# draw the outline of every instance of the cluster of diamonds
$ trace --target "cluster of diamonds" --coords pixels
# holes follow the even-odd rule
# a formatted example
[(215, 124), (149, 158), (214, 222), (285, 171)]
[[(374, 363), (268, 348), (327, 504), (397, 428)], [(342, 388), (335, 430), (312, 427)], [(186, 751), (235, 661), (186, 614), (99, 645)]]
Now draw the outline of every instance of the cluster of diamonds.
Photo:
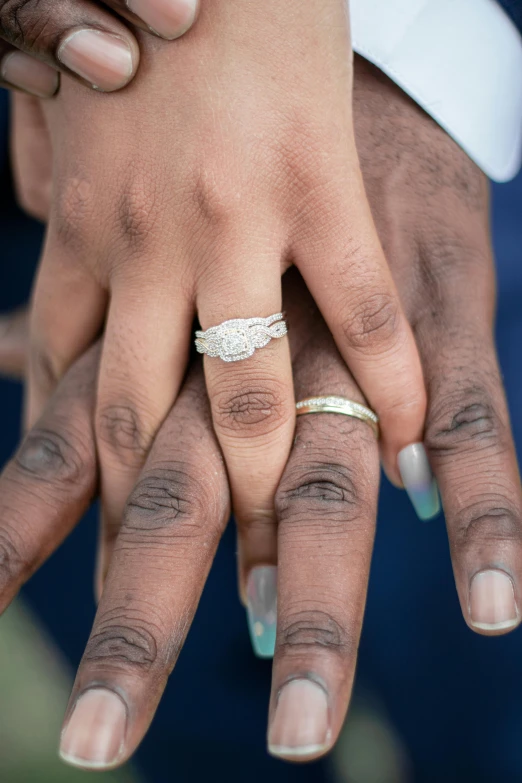
[(196, 332), (196, 347), (198, 352), (213, 357), (218, 357), (227, 362), (238, 361), (248, 358), (253, 355), (256, 349), (266, 346), (272, 339), (282, 337), (287, 334), (287, 328), (282, 314), (280, 313), (266, 318), (236, 319), (227, 321), (216, 327), (212, 327), (204, 332), (200, 331)]

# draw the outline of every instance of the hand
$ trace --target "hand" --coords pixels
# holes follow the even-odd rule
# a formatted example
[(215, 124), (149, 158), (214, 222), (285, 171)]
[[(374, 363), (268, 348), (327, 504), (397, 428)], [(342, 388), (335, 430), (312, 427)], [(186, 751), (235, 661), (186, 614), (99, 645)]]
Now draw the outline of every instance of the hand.
[(11, 166), (18, 203), (29, 215), (43, 222), (47, 222), (50, 211), (52, 184), (52, 147), (49, 131), (40, 100), (29, 95), (13, 92), (11, 96), (11, 111), (10, 115), (11, 131), (10, 135), (11, 145)]
[(139, 47), (136, 37), (128, 26), (117, 18), (111, 10), (132, 23), (161, 37), (171, 40), (184, 34), (194, 23), (198, 8), (198, 0), (106, 0), (102, 3), (95, 0), (65, 0), (58, 4), (52, 0), (0, 0), (0, 52), (0, 85), (17, 88), (41, 98), (53, 97), (59, 89), (59, 72), (73, 76), (91, 88), (108, 92), (121, 89), (133, 79), (139, 64)]
[[(91, 635), (77, 676), (67, 715), (60, 749), (65, 760), (79, 767), (105, 769), (121, 764), (132, 754), (148, 727), (190, 625), (220, 537), (229, 516), (230, 504), (225, 467), (213, 432), (200, 364), (193, 368), (173, 408), (162, 425), (126, 508)], [(323, 754), (334, 744), (343, 721), (352, 685), (366, 593), (374, 530), (379, 477), (377, 441), (367, 424), (341, 415), (299, 416), (293, 450), (277, 494), (279, 567), (277, 648), (270, 713), (269, 748), (273, 754), (302, 762)], [(99, 349), (95, 347), (74, 365), (56, 390), (42, 416), (0, 478), (0, 610), (5, 608), (23, 583), (72, 529), (92, 498), (97, 483), (94, 414)], [(285, 282), (285, 306), (294, 324), (292, 344), (296, 389), (300, 397), (329, 392), (364, 402), (307, 292), (295, 274)], [(251, 625), (258, 652), (267, 655), (274, 646), (276, 581), (275, 568), (263, 566), (251, 573), (248, 590)]]
[[(54, 187), (56, 196), (34, 298), (29, 406), (33, 422), (54, 386), (71, 362), (85, 351), (107, 323), (100, 369), (96, 429), (101, 467), (107, 537), (115, 538), (123, 509), (156, 433), (177, 395), (184, 374), (196, 311), (204, 329), (233, 317), (267, 316), (282, 309), (280, 274), (292, 260), (299, 267), (358, 383), (382, 421), (384, 463), (398, 483), (397, 452), (422, 439), (425, 404), (423, 379), (414, 341), (374, 230), (364, 193), (352, 134), (350, 53), (344, 9), (337, 0), (315, 0), (306, 4), (273, 0), (260, 6), (235, 0), (219, 0), (203, 11), (191, 35), (173, 47), (151, 39), (141, 42), (145, 55), (154, 43), (154, 66), (138, 75), (130, 89), (109, 98), (84, 92), (65, 78), (60, 96), (46, 107), (54, 151)], [(277, 339), (245, 362), (227, 363), (206, 357), (205, 371), (216, 433), (225, 457), (240, 534), (243, 586), (249, 570), (258, 563), (275, 563), (276, 551), (273, 499), (293, 442), (295, 409), (287, 339)]]
[[(416, 331), (430, 387), (428, 430), (429, 451), (442, 487), (458, 586), (465, 619), (478, 632), (501, 632), (517, 625), (519, 620), (520, 580), (517, 537), (520, 526), (520, 484), (502, 386), (497, 366), (492, 333), (494, 274), (490, 250), (487, 187), (484, 177), (448, 136), (387, 79), (362, 60), (356, 57), (355, 108), (357, 138), (366, 184), (383, 243), (388, 252), (410, 319)], [(497, 569), (495, 563), (511, 577), (515, 594), (515, 607), (508, 601), (512, 617), (498, 621), (483, 619), (495, 607), (488, 607), (487, 591), (477, 592), (487, 578), (507, 587), (504, 596), (511, 598), (511, 586), (496, 575), (477, 579), (472, 599), (471, 583), (475, 574)], [(419, 476), (417, 467), (417, 489), (407, 480), (406, 484), (416, 507), (423, 517), (431, 501), (431, 475)], [(424, 483), (424, 493), (417, 490)]]
[[(496, 369), (489, 324), (474, 316), (475, 301), (464, 295), (458, 299), (458, 313), (452, 296), (459, 291), (467, 292), (476, 279), (476, 265), (461, 267), (456, 281), (433, 288), (431, 280), (445, 281), (440, 274), (441, 252), (422, 255), (426, 265), (424, 275), (413, 277), (411, 270), (417, 268), (416, 255), (409, 253), (403, 268), (396, 265), (398, 279), (403, 275), (404, 295), (410, 309), (410, 317), (418, 322), (421, 344), (429, 344), (430, 333), (433, 347), (450, 342), (451, 353), (446, 346), (440, 363), (431, 359), (436, 350), (425, 354), (432, 378), (430, 441), (448, 512), (449, 535), (458, 546), (453, 546), (455, 570), (465, 618), (472, 628), (482, 633), (505, 632), (519, 622), (518, 611), (514, 620), (499, 619), (498, 610), (509, 607), (509, 602), (494, 599), (506, 597), (497, 583), (503, 572), (510, 575), (517, 600), (520, 594), (518, 540), (520, 512), (519, 484), (514, 478), (516, 467), (508, 425), (498, 423), (499, 412), (505, 416), (501, 386)], [(474, 259), (478, 250), (489, 249), (485, 183), (482, 176), (459, 149), (393, 85), (364, 63), (358, 61), (355, 102), (361, 155), (376, 215), (392, 214), (393, 233), (381, 225), (383, 239), (398, 235), (404, 243), (410, 235), (410, 225), (418, 226), (426, 241), (431, 237), (432, 225), (443, 226), (443, 238), (449, 243), (448, 236), (460, 247), (467, 246)], [(281, 516), (279, 560), (281, 571), (286, 560), (284, 554), (285, 540), (309, 541), (311, 559), (302, 558), (291, 581), (281, 576), (279, 602), (282, 619), (285, 590), (290, 592), (297, 579), (302, 579), (309, 591), (323, 570), (316, 569), (317, 561), (328, 547), (329, 534), (337, 535), (338, 527), (329, 525), (316, 536), (311, 534), (316, 527), (307, 523), (309, 533), (305, 538), (296, 520), (305, 519), (308, 512), (317, 520), (330, 519), (332, 496), (344, 499), (353, 498), (341, 480), (346, 474), (344, 451), (346, 443), (353, 458), (352, 443), (337, 428), (337, 416), (298, 419), (298, 427), (314, 425), (311, 436), (320, 436), (322, 427), (335, 421), (337, 442), (325, 435), (322, 448), (317, 449), (314, 440), (306, 433), (298, 438), (297, 465), (311, 456), (315, 463), (312, 471), (307, 464), (295, 477), (278, 495), (278, 509)], [(322, 671), (322, 663), (329, 676), (325, 680), (331, 704), (335, 704), (330, 725), (332, 741), (347, 698), (344, 689), (336, 702), (336, 669), (350, 683), (359, 624), (340, 626), (350, 632), (351, 645), (346, 649), (340, 644), (330, 621), (337, 617), (335, 607), (350, 607), (351, 616), (359, 617), (366, 566), (354, 572), (361, 581), (357, 589), (340, 603), (330, 594), (321, 604), (321, 610), (301, 617), (297, 635), (287, 631), (289, 621), (280, 619), (275, 665), (294, 659), (293, 671), (298, 673)], [(299, 382), (299, 359), (296, 364), (296, 384), (298, 397), (314, 392), (321, 393), (334, 388), (327, 370), (331, 348), (321, 344), (321, 330), (304, 306), (300, 316), (291, 312), (297, 327), (293, 336), (300, 334), (302, 325), (311, 326), (312, 348), (318, 339), (320, 350), (315, 359), (306, 353), (306, 337), (300, 351), (303, 368), (312, 374)], [(481, 409), (473, 407), (485, 402), (467, 401), (465, 396), (475, 389), (474, 382), (485, 378), (469, 349), (468, 337), (474, 338), (478, 329), (481, 347), (489, 345), (486, 394), (494, 393), (494, 418), (480, 416)], [(409, 203), (391, 193), (389, 206), (382, 200), (383, 186), (396, 181), (400, 192), (413, 176), (423, 198), (414, 193), (409, 207), (400, 212), (395, 210), (395, 205)], [(375, 153), (384, 145), (377, 119), (390, 109), (394, 122), (394, 135), (385, 137), (386, 155), (379, 159)], [(316, 713), (316, 702), (302, 700), (284, 723), (293, 731), (298, 732), (298, 717), (307, 718), (306, 704)], [(5, 474), (1, 481), (1, 497), (12, 503), (11, 482), (16, 490), (18, 479), (8, 482)], [(470, 593), (471, 576), (484, 570), (494, 576), (479, 577), (479, 592)], [(432, 222), (418, 206), (427, 203), (444, 222)], [(355, 527), (364, 536), (371, 536), (372, 521), (363, 514), (366, 522)], [(491, 296), (490, 265), (482, 295)], [(63, 494), (58, 481), (52, 494), (63, 505)], [(494, 503), (500, 503), (506, 508), (507, 517), (496, 514)], [(344, 587), (347, 570), (340, 570), (335, 579)], [(25, 493), (22, 488), (18, 501), (27, 515), (31, 511), (23, 505)], [(397, 149), (403, 151), (401, 166), (396, 170)], [(124, 638), (124, 646), (138, 639), (135, 633)], [(295, 746), (299, 739), (295, 734), (291, 739), (285, 738), (284, 743)], [(286, 500), (299, 504), (287, 515)], [(422, 141), (418, 148), (410, 149), (411, 137)], [(339, 513), (343, 522), (349, 518), (349, 507)], [(313, 573), (303, 572), (303, 563), (314, 565)], [(343, 450), (341, 469), (334, 468), (341, 456), (338, 449)], [(282, 681), (280, 677), (274, 677), (275, 692)], [(370, 552), (365, 546), (359, 566)], [(118, 671), (127, 665), (124, 660), (117, 663)], [(471, 360), (464, 365), (458, 352), (465, 348), (461, 358)], [(463, 343), (451, 334), (467, 336)], [(59, 416), (62, 425), (71, 419), (66, 416)], [(325, 546), (317, 549), (316, 540), (325, 541)], [(361, 476), (362, 488), (368, 490), (368, 484)], [(354, 469), (361, 467), (358, 452)], [(502, 493), (496, 499), (490, 487)], [(295, 606), (295, 597), (287, 602), (286, 606)], [(397, 141), (398, 148), (390, 147), (390, 140)], [(343, 386), (344, 394), (351, 394), (353, 390)], [(460, 178), (454, 179), (454, 170), (460, 171)], [(500, 530), (492, 526), (500, 518)], [(499, 428), (503, 446), (498, 447)], [(358, 512), (352, 519), (359, 521), (362, 515)], [(452, 273), (454, 268), (450, 265), (443, 270)], [(459, 207), (452, 224), (452, 211)], [(360, 492), (359, 483), (354, 483), (353, 489)], [(426, 170), (428, 152), (431, 169)], [(319, 591), (311, 599), (323, 598)], [(419, 280), (427, 280), (429, 284), (419, 285)], [(424, 327), (427, 340), (421, 341)], [(449, 421), (440, 420), (440, 411)], [(495, 431), (487, 431), (491, 424), (495, 425)], [(445, 209), (449, 197), (451, 210)], [(391, 173), (402, 175), (392, 180)], [(181, 422), (186, 423), (189, 417), (184, 415)], [(461, 457), (461, 466), (456, 461), (455, 456)], [(279, 699), (284, 708), (288, 701)], [(373, 129), (376, 135), (368, 134), (368, 129)], [(79, 396), (71, 393), (69, 401)], [(459, 254), (455, 260), (463, 262)], [(129, 713), (135, 720), (136, 712)], [(187, 453), (194, 454), (192, 446)], [(476, 197), (469, 201), (472, 192)], [(439, 324), (439, 312), (443, 329)]]
[[(356, 59), (354, 110), (357, 142), (365, 184), (380, 236), (420, 350), (428, 391), (428, 409), (425, 442), (442, 493), (456, 582), (464, 617), (472, 629), (487, 634), (503, 633), (519, 625), (522, 602), (522, 563), (521, 486), (505, 397), (494, 346), (495, 273), (490, 240), (488, 189), (486, 178), (446, 133), (389, 80), (362, 59)], [(420, 514), (430, 502), (431, 476), (423, 475), (414, 450), (401, 455), (404, 481)]]

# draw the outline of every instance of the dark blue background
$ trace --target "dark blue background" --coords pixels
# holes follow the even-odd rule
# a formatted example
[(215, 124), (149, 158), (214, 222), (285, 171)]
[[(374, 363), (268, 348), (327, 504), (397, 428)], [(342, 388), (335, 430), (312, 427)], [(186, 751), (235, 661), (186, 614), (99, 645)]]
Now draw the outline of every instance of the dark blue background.
[(521, 30), (522, 30), (522, 0), (499, 0), (500, 5), (502, 5), (506, 11)]
[[(419, 524), (405, 495), (385, 484), (382, 495), (378, 531), (358, 677), (378, 692), (413, 761), (415, 780), (421, 783), (519, 783), (522, 779), (522, 632), (491, 640), (471, 634), (463, 622), (456, 597), (443, 522)], [(236, 596), (233, 534), (230, 530), (224, 541), (191, 632), (150, 733), (137, 758), (150, 781), (188, 783), (223, 777), (230, 783), (266, 783), (267, 777), (287, 783), (329, 780), (326, 764), (298, 768), (268, 759), (263, 747), (269, 684), (269, 664), (255, 660), (250, 651), (243, 613)], [(35, 576), (24, 592), (73, 664), (78, 663), (93, 619), (92, 576), (96, 521), (92, 512), (50, 562)], [(493, 187), (493, 216), (499, 283), (498, 343), (516, 438), (522, 444), (522, 177), (507, 185)], [(41, 237), (41, 229), (16, 211), (8, 186), (6, 156), (6, 96), (0, 94), (0, 310), (8, 310), (26, 299)], [(0, 383), (1, 422), (0, 463), (8, 458), (17, 442), (20, 405), (20, 387), (7, 381)]]

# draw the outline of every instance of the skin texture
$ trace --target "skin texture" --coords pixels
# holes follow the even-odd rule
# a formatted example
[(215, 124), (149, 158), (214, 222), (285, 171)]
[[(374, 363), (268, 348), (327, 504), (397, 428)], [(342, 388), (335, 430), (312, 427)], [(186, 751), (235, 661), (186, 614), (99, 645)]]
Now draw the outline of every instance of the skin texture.
[[(28, 413), (34, 422), (59, 378), (106, 326), (99, 378), (96, 429), (102, 476), (106, 536), (115, 537), (125, 503), (158, 429), (176, 398), (184, 375), (195, 315), (205, 329), (233, 317), (266, 316), (281, 311), (281, 274), (292, 262), (299, 268), (356, 380), (381, 420), (383, 460), (390, 476), (400, 483), (395, 457), (402, 448), (422, 439), (426, 393), (415, 343), (377, 237), (364, 192), (353, 135), (350, 99), (352, 72), (345, 5), (337, 0), (314, 0), (306, 4), (273, 0), (260, 6), (236, 0), (217, 0), (202, 8), (196, 27), (173, 46), (152, 38), (140, 39), (144, 66), (127, 90), (107, 97), (83, 92), (75, 82), (63, 80), (59, 97), (45, 106), (55, 154), (52, 185), (55, 191), (45, 249), (35, 289), (32, 313)], [(206, 357), (204, 365), (214, 424), (230, 478), (234, 511), (239, 523), (243, 584), (251, 567), (277, 560), (273, 499), (292, 445), (295, 412), (288, 339), (275, 340), (248, 360), (230, 364)]]
[[(65, 723), (80, 695), (94, 686), (116, 692), (124, 701), (128, 717), (123, 750), (107, 767), (124, 762), (139, 743), (149, 724), (190, 625), (219, 540), (231, 511), (225, 466), (213, 431), (201, 366), (198, 361), (159, 432), (125, 510), (90, 639), (79, 670)], [(344, 720), (357, 658), (350, 641), (360, 635), (373, 539), (379, 479), (378, 447), (370, 427), (355, 419), (321, 416), (298, 419), (295, 443), (275, 500), (279, 524), (279, 578), (278, 647), (274, 667), (274, 712), (278, 693), (289, 679), (319, 680), (328, 700), (328, 739), (324, 749), (300, 754), (300, 760), (308, 760), (328, 750), (335, 741)], [(65, 376), (40, 419), (0, 478), (0, 537), (6, 565), (2, 572), (2, 608), (6, 607), (26, 579), (60, 543), (92, 500), (97, 482), (96, 449), (93, 420), (99, 347), (92, 348)], [(291, 272), (284, 302), (298, 324), (292, 346), (296, 386), (320, 394), (322, 383), (353, 400), (364, 400), (338, 353), (326, 327), (298, 276)], [(86, 759), (66, 759), (80, 766), (90, 767)], [(17, 518), (16, 532), (10, 520)]]
[[(123, 88), (134, 78), (139, 64), (139, 48), (134, 28), (138, 27), (160, 37), (171, 40), (184, 34), (195, 21), (198, 9), (198, 0), (131, 0), (130, 4), (122, 0), (106, 0), (100, 3), (89, 0), (67, 0), (57, 3), (52, 0), (0, 0), (0, 85), (17, 88), (41, 98), (51, 97), (59, 91), (60, 72), (76, 79), (88, 87), (109, 92)], [(129, 7), (134, 3), (136, 14)], [(132, 29), (125, 21), (132, 22)]]
[[(479, 572), (508, 574), (520, 607), (522, 568), (519, 478), (493, 342), (494, 274), (489, 238), (487, 182), (456, 144), (392, 84), (364, 61), (357, 60), (354, 100), (358, 148), (373, 212), (420, 348), (429, 389), (427, 446), (442, 491), (457, 587), (464, 617), (471, 628), (483, 634), (505, 633), (517, 624), (488, 628), (473, 621), (470, 585)], [(122, 761), (133, 751), (147, 727), (184, 638), (228, 512), (228, 494), (224, 464), (215, 440), (200, 369), (195, 368), (161, 429), (123, 517), (95, 626), (79, 671), (67, 718), (79, 694), (95, 682), (117, 691), (127, 704), (128, 725)], [(318, 684), (327, 698), (329, 735), (325, 746), (299, 758), (303, 761), (325, 752), (335, 740), (349, 700), (368, 579), (378, 484), (377, 450), (369, 428), (356, 421), (335, 416), (299, 417), (295, 443), (275, 498), (278, 524), (278, 630), (270, 714), (270, 745), (288, 745), (288, 737), (274, 737), (275, 713), (284, 684), (297, 679)], [(5, 559), (3, 602), (6, 606), (21, 584), (66, 534), (92, 495), (96, 484), (93, 380), (98, 359), (95, 348), (71, 370), (49, 404), (45, 416), (0, 479), (0, 525)], [(295, 326), (291, 335), (294, 381), (298, 398), (327, 391), (362, 400), (314, 306), (296, 275), (286, 281), (285, 304)], [(0, 365), (24, 344), (21, 319), (0, 344)], [(285, 723), (297, 731), (304, 704), (321, 702), (293, 686), (303, 701), (287, 711)], [(143, 578), (148, 546), (165, 567)], [(149, 591), (160, 608), (151, 616)], [(10, 526), (14, 517), (21, 522), (17, 534)], [(140, 562), (140, 581), (136, 581), (134, 561)], [(202, 464), (205, 477), (216, 477), (200, 486)], [(79, 488), (70, 475), (83, 477)]]

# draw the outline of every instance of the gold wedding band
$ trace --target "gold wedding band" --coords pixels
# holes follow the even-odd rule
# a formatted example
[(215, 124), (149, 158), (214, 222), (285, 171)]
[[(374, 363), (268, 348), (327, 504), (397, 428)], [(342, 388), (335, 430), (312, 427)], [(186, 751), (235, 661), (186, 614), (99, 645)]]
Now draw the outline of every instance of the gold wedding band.
[(349, 416), (360, 420), (368, 424), (372, 429), (377, 439), (379, 439), (380, 433), (378, 416), (369, 408), (357, 402), (342, 397), (334, 396), (324, 396), (305, 399), (296, 403), (296, 416), (303, 415), (321, 413), (334, 413)]

